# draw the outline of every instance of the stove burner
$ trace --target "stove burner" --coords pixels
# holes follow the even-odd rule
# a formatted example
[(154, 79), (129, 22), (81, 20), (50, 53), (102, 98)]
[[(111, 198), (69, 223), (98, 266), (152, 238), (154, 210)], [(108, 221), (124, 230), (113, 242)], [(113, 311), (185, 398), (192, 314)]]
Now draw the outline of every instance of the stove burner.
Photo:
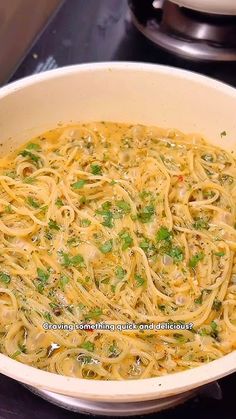
[(133, 21), (136, 26), (143, 34), (157, 45), (173, 53), (189, 59), (209, 61), (236, 61), (236, 16), (230, 16), (216, 15), (198, 12), (179, 6), (167, 0), (145, 0), (129, 0), (129, 4), (131, 11)]
[(99, 415), (111, 417), (114, 416), (118, 417), (133, 416), (155, 413), (177, 406), (197, 396), (212, 398), (218, 400), (222, 399), (221, 389), (217, 381), (204, 386), (181, 394), (161, 399), (142, 402), (117, 403), (97, 402), (92, 402), (71, 397), (57, 394), (47, 391), (37, 389), (27, 385), (23, 385), (33, 393), (51, 403), (67, 410), (79, 413), (88, 414)]

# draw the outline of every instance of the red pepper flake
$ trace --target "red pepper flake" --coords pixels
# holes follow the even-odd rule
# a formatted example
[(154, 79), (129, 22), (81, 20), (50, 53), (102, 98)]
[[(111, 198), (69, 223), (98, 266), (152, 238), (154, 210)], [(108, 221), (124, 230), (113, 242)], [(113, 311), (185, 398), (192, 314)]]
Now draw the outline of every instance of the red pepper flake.
[(178, 177), (178, 181), (181, 182), (185, 181), (184, 180), (184, 176), (180, 175)]
[(83, 329), (88, 332), (93, 332), (94, 330), (89, 327), (92, 327), (88, 324), (84, 324), (86, 325), (86, 329)]

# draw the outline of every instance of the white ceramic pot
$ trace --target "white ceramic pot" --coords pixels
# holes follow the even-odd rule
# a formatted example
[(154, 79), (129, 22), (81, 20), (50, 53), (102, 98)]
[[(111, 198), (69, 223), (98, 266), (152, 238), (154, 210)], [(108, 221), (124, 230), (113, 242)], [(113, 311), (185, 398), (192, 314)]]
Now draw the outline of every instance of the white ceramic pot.
[[(196, 74), (164, 66), (135, 63), (101, 63), (103, 64), (80, 65), (58, 69), (23, 79), (0, 89), (0, 133), (1, 153), (4, 153), (32, 136), (54, 127), (60, 122), (65, 123), (96, 120), (104, 120), (150, 124), (166, 127), (174, 127), (187, 132), (200, 132), (212, 142), (228, 149), (236, 149), (236, 90), (224, 84)], [(0, 354), (0, 372), (17, 380), (37, 388), (90, 400), (119, 402), (148, 400), (165, 397), (183, 392), (202, 385), (236, 371), (236, 351), (220, 359), (190, 370), (157, 378), (123, 381), (96, 381), (66, 377), (42, 371), (20, 363)], [(225, 130), (228, 135), (221, 138), (220, 133)]]
[(208, 13), (227, 15), (236, 15), (236, 0), (171, 0), (172, 2), (184, 7), (186, 7), (190, 9)]

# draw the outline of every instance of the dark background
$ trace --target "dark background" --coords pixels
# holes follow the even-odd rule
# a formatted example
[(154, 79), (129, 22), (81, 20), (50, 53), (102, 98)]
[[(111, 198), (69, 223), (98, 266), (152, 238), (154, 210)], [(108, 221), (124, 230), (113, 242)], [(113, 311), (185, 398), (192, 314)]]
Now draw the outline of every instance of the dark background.
[[(121, 60), (151, 62), (180, 67), (205, 74), (236, 86), (236, 63), (192, 63), (173, 56), (155, 47), (140, 34), (136, 30), (131, 23), (126, 0), (66, 0), (58, 12), (23, 61), (11, 79), (11, 81), (36, 73), (54, 68), (77, 63)], [(86, 417), (81, 415), (65, 411), (52, 405), (32, 394), (20, 384), (0, 374), (0, 419), (60, 419)], [(169, 419), (175, 418), (190, 419), (236, 419), (236, 374), (229, 377), (219, 381), (222, 389), (223, 396), (222, 400), (215, 400), (211, 398), (196, 398), (172, 410), (146, 417), (150, 418)]]

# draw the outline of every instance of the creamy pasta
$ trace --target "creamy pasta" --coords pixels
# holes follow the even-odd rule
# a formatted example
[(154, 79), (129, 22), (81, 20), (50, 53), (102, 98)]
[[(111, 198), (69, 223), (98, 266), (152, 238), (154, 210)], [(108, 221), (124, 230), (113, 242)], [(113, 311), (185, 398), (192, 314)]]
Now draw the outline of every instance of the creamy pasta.
[[(57, 128), (35, 138), (13, 153), (0, 159), (0, 351), (16, 360), (47, 371), (74, 377), (110, 380), (139, 379), (163, 375), (195, 367), (220, 357), (236, 349), (236, 161), (234, 155), (208, 143), (198, 135), (187, 135), (175, 130), (166, 130), (154, 127), (99, 122)], [(82, 325), (82, 328), (67, 330), (67, 325)], [(98, 324), (104, 324), (103, 328), (94, 328)], [(124, 328), (131, 323), (133, 328)]]

